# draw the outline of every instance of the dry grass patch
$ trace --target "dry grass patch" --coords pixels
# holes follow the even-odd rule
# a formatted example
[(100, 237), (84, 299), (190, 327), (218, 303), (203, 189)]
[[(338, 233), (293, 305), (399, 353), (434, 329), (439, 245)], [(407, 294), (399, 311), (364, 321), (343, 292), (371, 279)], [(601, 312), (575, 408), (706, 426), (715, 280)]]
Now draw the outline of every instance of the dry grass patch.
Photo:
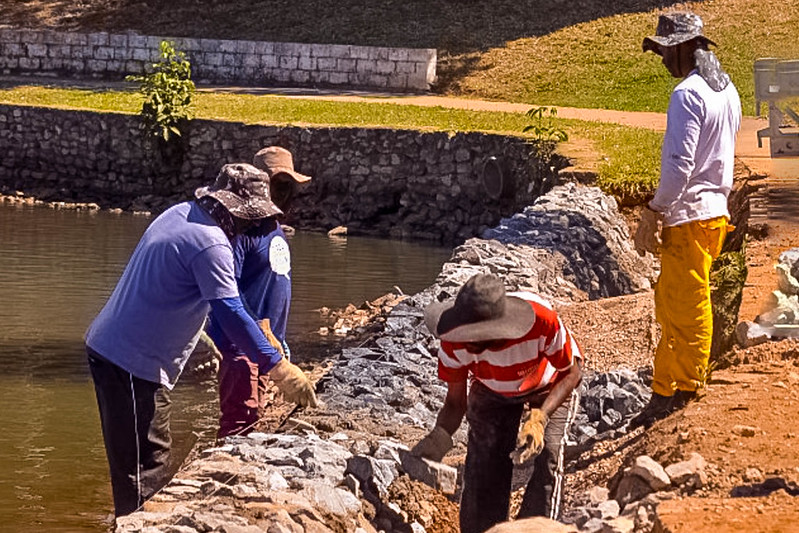
[[(675, 84), (654, 54), (641, 52), (642, 38), (653, 33), (659, 11), (647, 13), (622, 14), (579, 24), (542, 36), (516, 40), (482, 54), (479, 61), (471, 70), (452, 82), (450, 90), (464, 95), (511, 101), (551, 105), (629, 110), (665, 111), (670, 91)], [(675, 7), (696, 11), (705, 19), (707, 35), (719, 44), (718, 55), (739, 89), (745, 113), (754, 114), (752, 62), (759, 57), (799, 58), (799, 3), (794, 0), (776, 0), (768, 2), (753, 2), (749, 0), (716, 0), (682, 4)]]

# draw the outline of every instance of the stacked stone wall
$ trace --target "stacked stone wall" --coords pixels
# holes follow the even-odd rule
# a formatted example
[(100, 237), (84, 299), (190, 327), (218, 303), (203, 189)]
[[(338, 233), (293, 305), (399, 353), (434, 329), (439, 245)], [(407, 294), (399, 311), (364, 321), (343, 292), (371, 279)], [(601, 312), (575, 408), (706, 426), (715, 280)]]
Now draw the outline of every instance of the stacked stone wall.
[(233, 84), (249, 86), (350, 87), (398, 91), (427, 91), (435, 79), (437, 50), (342, 45), (160, 37), (135, 34), (78, 33), (0, 28), (0, 74), (66, 76), (119, 80), (130, 74), (141, 74), (151, 64), (159, 59), (159, 44), (164, 39), (174, 42), (178, 50), (185, 52), (192, 65), (194, 80), (200, 83)]
[[(104, 207), (157, 211), (175, 202), (190, 198), (195, 188), (212, 182), (223, 163), (251, 161), (254, 153), (265, 145), (281, 145), (293, 152), (298, 170), (315, 178), (300, 191), (287, 221), (302, 228), (329, 230), (343, 224), (353, 233), (408, 239), (455, 242), (475, 235), (531, 203), (552, 176), (542, 176), (531, 158), (530, 148), (523, 138), (481, 133), (424, 132), (407, 130), (327, 127), (311, 128), (195, 120), (188, 125), (180, 144), (166, 148), (143, 136), (138, 116), (0, 105), (0, 184), (8, 193), (17, 190), (51, 201), (95, 202)], [(495, 156), (504, 168), (502, 195), (489, 195), (483, 180), (484, 163)]]

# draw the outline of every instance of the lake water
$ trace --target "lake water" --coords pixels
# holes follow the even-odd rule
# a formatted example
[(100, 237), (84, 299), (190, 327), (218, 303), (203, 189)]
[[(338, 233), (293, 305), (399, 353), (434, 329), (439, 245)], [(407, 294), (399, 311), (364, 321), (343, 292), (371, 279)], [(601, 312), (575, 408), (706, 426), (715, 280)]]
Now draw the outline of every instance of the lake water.
[[(0, 531), (17, 532), (61, 531), (66, 532), (105, 531), (111, 523), (112, 505), (109, 480), (94, 393), (82, 340), (85, 329), (107, 299), (140, 236), (152, 218), (96, 212), (65, 211), (0, 203)], [(316, 309), (323, 306), (334, 308), (379, 297), (396, 285), (411, 295), (432, 283), (451, 250), (427, 245), (366, 238), (330, 239), (321, 234), (299, 233), (291, 237), (293, 296), (287, 335), (298, 359), (320, 339), (315, 333), (322, 324)], [(215, 434), (217, 410), (215, 382), (184, 376), (173, 393), (173, 431), (175, 455), (185, 456), (199, 437)]]

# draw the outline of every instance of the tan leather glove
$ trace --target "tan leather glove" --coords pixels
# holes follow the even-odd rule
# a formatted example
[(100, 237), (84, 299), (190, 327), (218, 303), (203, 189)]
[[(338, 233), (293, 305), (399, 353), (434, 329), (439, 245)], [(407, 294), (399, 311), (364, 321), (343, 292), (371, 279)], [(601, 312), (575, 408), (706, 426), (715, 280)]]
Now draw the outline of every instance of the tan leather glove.
[(517, 448), (511, 453), (511, 457), (515, 465), (520, 465), (525, 463), (539, 454), (544, 449), (544, 441), (545, 429), (549, 419), (547, 415), (540, 409), (531, 409), (524, 414), (519, 432), (517, 438)]
[(440, 462), (446, 454), (453, 446), (453, 441), (450, 434), (440, 426), (436, 425), (429, 434), (420, 441), (411, 449), (411, 453), (416, 456), (425, 458), (433, 461)]
[(283, 358), (278, 364), (269, 371), (269, 375), (283, 395), (285, 400), (303, 406), (317, 407), (318, 405), (314, 390), (313, 385), (300, 368)]
[(642, 211), (641, 218), (634, 239), (634, 247), (641, 257), (647, 252), (657, 255), (660, 250), (661, 241), (660, 234), (662, 215), (646, 206)]

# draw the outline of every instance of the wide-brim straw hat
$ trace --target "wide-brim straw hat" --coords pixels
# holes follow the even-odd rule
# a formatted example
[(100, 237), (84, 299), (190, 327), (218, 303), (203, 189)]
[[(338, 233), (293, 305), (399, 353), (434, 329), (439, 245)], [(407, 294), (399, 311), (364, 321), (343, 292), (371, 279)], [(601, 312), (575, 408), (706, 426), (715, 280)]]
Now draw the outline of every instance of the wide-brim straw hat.
[(523, 299), (507, 295), (502, 281), (496, 275), (478, 274), (468, 280), (461, 288), (455, 298), (447, 301), (430, 304), (425, 310), (425, 323), (431, 333), (445, 341), (461, 343), (520, 338), (530, 331), (535, 321), (535, 314), (530, 304)]

